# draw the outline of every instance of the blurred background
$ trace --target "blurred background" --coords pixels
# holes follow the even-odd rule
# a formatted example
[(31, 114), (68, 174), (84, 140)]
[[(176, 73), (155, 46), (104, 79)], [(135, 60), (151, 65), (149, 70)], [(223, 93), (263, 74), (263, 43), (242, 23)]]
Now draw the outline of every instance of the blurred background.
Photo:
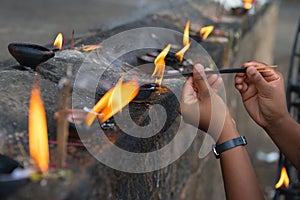
[[(62, 32), (67, 37), (71, 37), (72, 30), (75, 30), (75, 35), (85, 34), (90, 30), (100, 28), (103, 24), (114, 26), (136, 18), (142, 14), (151, 13), (151, 11), (170, 3), (178, 0), (161, 1), (157, 0), (124, 0), (120, 1), (116, 0), (66, 0), (62, 1), (58, 0), (45, 1), (37, 0), (29, 0), (21, 2), (17, 0), (1, 0), (0, 15), (0, 60), (10, 58), (7, 49), (7, 45), (11, 42), (27, 42), (41, 44), (47, 44), (51, 43), (58, 32)], [(276, 38), (274, 52), (275, 63), (281, 66), (288, 66), (289, 58), (299, 16), (300, 4), (300, 0), (281, 0), (280, 5), (276, 34)]]
[(0, 8), (0, 60), (11, 57), (10, 56), (7, 50), (7, 45), (11, 42), (24, 42), (40, 44), (51, 44), (58, 32), (62, 32), (69, 40), (73, 29), (75, 31), (75, 35), (86, 34), (91, 29), (97, 29), (101, 27), (105, 24), (107, 26), (115, 26), (124, 23), (129, 20), (133, 20), (152, 11), (157, 9), (160, 6), (166, 5), (170, 1), (148, 0), (69, 0), (53, 0), (49, 1), (33, 0), (22, 1), (14, 0), (2, 0)]

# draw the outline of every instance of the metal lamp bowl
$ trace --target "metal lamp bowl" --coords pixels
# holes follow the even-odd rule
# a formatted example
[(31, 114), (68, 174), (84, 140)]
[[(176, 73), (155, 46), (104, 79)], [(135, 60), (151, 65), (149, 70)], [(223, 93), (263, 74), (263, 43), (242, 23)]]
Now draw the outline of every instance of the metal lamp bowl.
[(0, 154), (0, 198), (3, 198), (11, 194), (24, 185), (29, 182), (29, 178), (27, 177), (20, 177), (18, 178), (13, 176), (12, 173), (15, 169), (19, 168), (21, 169), (22, 167), (18, 162), (7, 156), (2, 154)]
[(150, 84), (145, 84), (141, 86), (137, 95), (134, 99), (135, 101), (144, 100), (150, 97), (153, 92), (155, 92), (156, 88), (157, 87), (159, 87), (154, 83), (148, 83)]
[(33, 69), (34, 69), (40, 64), (46, 61), (51, 58), (55, 55), (54, 51), (42, 46), (34, 44), (18, 43), (12, 43), (8, 45), (8, 49), (11, 55), (18, 61), (20, 65), (29, 67)]

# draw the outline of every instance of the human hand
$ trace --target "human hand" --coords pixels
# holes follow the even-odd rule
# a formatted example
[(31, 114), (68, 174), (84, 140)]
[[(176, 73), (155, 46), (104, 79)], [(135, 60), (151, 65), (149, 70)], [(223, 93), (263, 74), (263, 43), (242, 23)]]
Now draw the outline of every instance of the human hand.
[(249, 114), (256, 123), (266, 129), (276, 124), (280, 120), (284, 118), (289, 115), (286, 104), (286, 98), (284, 88), (284, 80), (282, 74), (276, 71), (266, 72), (259, 73), (255, 67), (260, 66), (266, 66), (266, 64), (254, 61), (243, 63), (242, 67), (247, 68), (246, 73), (240, 73), (236, 75), (235, 80), (235, 85), (236, 89), (240, 92), (245, 107)]
[(193, 73), (193, 77), (189, 77), (186, 81), (183, 87), (182, 93), (182, 97), (180, 106), (180, 110), (184, 120), (188, 123), (193, 125), (206, 132), (208, 131), (214, 138), (216, 140), (218, 139), (220, 134), (224, 128), (229, 126), (235, 128), (235, 125), (232, 120), (227, 107), (221, 97), (217, 93), (218, 90), (222, 83), (221, 77), (215, 74), (207, 75), (205, 74), (203, 66), (199, 64), (194, 66)]

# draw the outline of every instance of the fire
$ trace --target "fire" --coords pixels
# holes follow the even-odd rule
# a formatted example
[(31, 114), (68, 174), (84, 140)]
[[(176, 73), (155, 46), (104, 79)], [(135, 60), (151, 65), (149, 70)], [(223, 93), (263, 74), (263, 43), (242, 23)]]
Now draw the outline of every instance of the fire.
[(183, 60), (184, 55), (186, 51), (190, 48), (191, 43), (190, 43), (185, 46), (179, 51), (174, 55), (178, 58), (178, 59), (181, 63)]
[(206, 27), (202, 27), (200, 30), (200, 35), (202, 35), (202, 37), (203, 41), (207, 39), (207, 38), (214, 29), (214, 26), (204, 26)]
[(183, 43), (184, 46), (188, 45), (190, 43), (189, 40), (189, 34), (190, 24), (190, 20), (187, 21), (184, 31), (183, 42)]
[(170, 50), (171, 46), (169, 43), (163, 50), (156, 58), (154, 62), (155, 66), (155, 68), (152, 74), (152, 76), (159, 76), (156, 79), (155, 83), (159, 85), (161, 85), (165, 69), (165, 58)]
[(183, 39), (183, 43), (184, 47), (174, 55), (178, 58), (178, 59), (181, 63), (183, 60), (183, 59), (185, 52), (189, 49), (191, 44), (189, 40), (189, 34), (190, 24), (190, 20), (188, 20), (185, 27), (184, 32)]
[(282, 167), (280, 176), (279, 181), (276, 183), (275, 188), (277, 189), (281, 187), (283, 184), (286, 188), (290, 185), (289, 184), (290, 181), (285, 167)]
[(86, 117), (86, 121), (85, 121), (87, 126), (90, 126), (98, 115), (98, 118), (102, 123), (106, 121), (118, 112), (122, 110), (122, 108), (129, 104), (136, 96), (137, 95), (139, 91), (139, 87), (138, 83), (136, 79), (133, 79), (125, 83), (124, 84), (122, 78), (121, 78), (116, 85), (116, 86), (109, 90), (97, 103), (92, 110), (92, 111), (88, 113)]
[(252, 1), (254, 0), (243, 0), (244, 5), (244, 9), (248, 10), (252, 8)]
[(47, 125), (45, 112), (42, 100), (40, 94), (40, 90), (39, 85), (36, 80), (32, 89), (29, 108), (29, 120), (28, 124), (29, 130), (29, 144), (30, 154), (32, 158), (42, 173), (48, 170), (49, 160), (49, 153), (48, 140)]
[(63, 37), (62, 33), (59, 33), (56, 38), (53, 44), (53, 46), (54, 46), (61, 50), (63, 45)]

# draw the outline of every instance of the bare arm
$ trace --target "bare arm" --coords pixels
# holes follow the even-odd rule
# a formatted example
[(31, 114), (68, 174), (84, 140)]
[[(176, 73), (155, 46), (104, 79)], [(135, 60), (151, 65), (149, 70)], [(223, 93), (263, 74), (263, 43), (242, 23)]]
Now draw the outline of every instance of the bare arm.
[(266, 131), (271, 138), (280, 150), (293, 164), (297, 169), (299, 172), (300, 170), (300, 125), (289, 115), (284, 118), (278, 121), (272, 125), (265, 128)]
[[(252, 166), (245, 147), (243, 146), (239, 146), (232, 149), (226, 151), (221, 154), (220, 162), (221, 164), (223, 178), (226, 194), (226, 199), (237, 199), (235, 200), (243, 199), (248, 200), (257, 199), (255, 200), (263, 199), (263, 196), (259, 187), (256, 177), (255, 173)], [(229, 123), (224, 124), (224, 129), (217, 143), (220, 144), (231, 139), (238, 137), (239, 134), (234, 124)]]
[(244, 105), (249, 114), (256, 123), (265, 129), (268, 134), (281, 151), (282, 151), (298, 170), (300, 170), (300, 126), (289, 114), (286, 104), (286, 97), (284, 87), (284, 82), (282, 74), (276, 71), (264, 73), (259, 73), (254, 66), (261, 66), (265, 64), (254, 61), (243, 64), (245, 65), (242, 66), (247, 68), (247, 74), (237, 74), (235, 80), (235, 84), (242, 97)]
[[(215, 126), (219, 126), (218, 122), (223, 123), (220, 134), (212, 129), (210, 130), (210, 134), (214, 137), (218, 144), (220, 144), (234, 138), (239, 137), (239, 134), (229, 112), (227, 107), (221, 98), (215, 93), (222, 82), (221, 78), (216, 75), (208, 76), (207, 79), (203, 71), (203, 66), (196, 65), (193, 72), (194, 76), (188, 79), (183, 87), (181, 107), (181, 112), (185, 121), (194, 125), (200, 129), (206, 131), (211, 123)], [(239, 146), (221, 153), (220, 161), (225, 189), (227, 199), (231, 200), (250, 199), (248, 200), (259, 199), (263, 199), (263, 196), (261, 192), (253, 169), (246, 150), (244, 146)], [(216, 121), (211, 121), (212, 111), (218, 116)], [(200, 113), (196, 114), (194, 110), (198, 110)], [(212, 109), (212, 106), (216, 107), (218, 109)], [(200, 116), (200, 118), (194, 117), (196, 116)], [(224, 111), (221, 114), (220, 110)]]

